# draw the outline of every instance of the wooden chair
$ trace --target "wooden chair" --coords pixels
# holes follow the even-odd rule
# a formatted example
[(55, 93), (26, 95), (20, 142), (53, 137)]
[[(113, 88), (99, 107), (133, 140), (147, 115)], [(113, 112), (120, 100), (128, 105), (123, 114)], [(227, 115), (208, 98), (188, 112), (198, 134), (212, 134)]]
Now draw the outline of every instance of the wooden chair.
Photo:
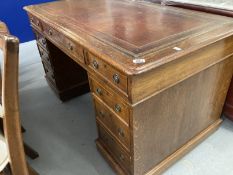
[(19, 114), (18, 79), (18, 62), (19, 42), (17, 38), (8, 34), (7, 28), (4, 24), (0, 22), (0, 48), (3, 52), (3, 62), (2, 75), (2, 87), (1, 85), (2, 93), (2, 104), (0, 107), (0, 117), (3, 118), (3, 131), (0, 130), (0, 175), (6, 174), (19, 175), (33, 175), (37, 174), (27, 163), (26, 161), (22, 136), (20, 118)]

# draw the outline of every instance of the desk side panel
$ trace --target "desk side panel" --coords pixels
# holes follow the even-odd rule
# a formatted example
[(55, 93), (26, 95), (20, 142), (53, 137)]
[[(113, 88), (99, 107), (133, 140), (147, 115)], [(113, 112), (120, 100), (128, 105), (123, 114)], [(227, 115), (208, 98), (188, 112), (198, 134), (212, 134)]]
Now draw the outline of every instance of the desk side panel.
[(130, 99), (133, 105), (141, 102), (146, 99), (163, 91), (168, 88), (173, 86), (178, 83), (208, 68), (209, 67), (222, 61), (228, 56), (233, 54), (233, 35), (222, 40), (198, 50), (199, 51), (192, 52), (183, 57), (152, 70), (137, 76), (133, 76), (131, 82), (129, 89), (131, 89), (130, 94)]
[(161, 162), (165, 160), (164, 166), (166, 166), (166, 158), (174, 154), (174, 152), (183, 146), (188, 143), (192, 143), (193, 138), (200, 135), (202, 131), (203, 131), (212, 125), (219, 122), (222, 109), (229, 85), (233, 70), (233, 58), (232, 56), (217, 64), (216, 64), (201, 72), (156, 95), (134, 107), (133, 112), (133, 122), (134, 168), (134, 175), (140, 175), (144, 174), (152, 169), (156, 169)]

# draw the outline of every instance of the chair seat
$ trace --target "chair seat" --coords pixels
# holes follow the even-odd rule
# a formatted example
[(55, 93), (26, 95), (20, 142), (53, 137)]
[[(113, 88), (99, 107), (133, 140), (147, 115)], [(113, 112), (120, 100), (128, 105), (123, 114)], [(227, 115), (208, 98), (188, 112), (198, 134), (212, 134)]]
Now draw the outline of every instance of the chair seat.
[(5, 168), (9, 161), (9, 159), (7, 147), (5, 139), (2, 133), (0, 131), (0, 172)]

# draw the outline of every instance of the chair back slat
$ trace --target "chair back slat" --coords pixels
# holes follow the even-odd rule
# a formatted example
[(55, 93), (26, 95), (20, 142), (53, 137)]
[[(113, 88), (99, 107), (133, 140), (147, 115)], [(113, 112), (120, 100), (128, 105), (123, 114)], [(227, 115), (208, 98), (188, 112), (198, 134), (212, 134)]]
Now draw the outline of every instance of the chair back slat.
[[(9, 31), (6, 25), (4, 25), (6, 24), (0, 21), (0, 34), (3, 35), (9, 34)], [(0, 40), (0, 48), (4, 47), (3, 46), (3, 42), (4, 41)]]
[(24, 151), (22, 135), (21, 131), (21, 127), (19, 111), (19, 106), (18, 83), (18, 75), (19, 55), (18, 57), (19, 51), (19, 42), (17, 38), (13, 36), (9, 35), (7, 28), (3, 24), (3, 27), (0, 27), (0, 48), (3, 52), (2, 71), (2, 98), (3, 116), (4, 114), (3, 121), (3, 125), (4, 133), (6, 140), (9, 154), (11, 170), (13, 175), (29, 175)]

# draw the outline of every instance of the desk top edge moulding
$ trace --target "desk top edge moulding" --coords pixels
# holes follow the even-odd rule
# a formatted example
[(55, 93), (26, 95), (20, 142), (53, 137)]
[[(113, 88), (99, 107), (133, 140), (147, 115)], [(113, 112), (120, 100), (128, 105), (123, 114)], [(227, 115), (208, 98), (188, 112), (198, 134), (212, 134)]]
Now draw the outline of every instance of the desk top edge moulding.
[[(171, 61), (184, 55), (192, 50), (197, 50), (204, 46), (217, 41), (223, 36), (230, 35), (233, 33), (232, 26), (232, 20), (218, 16), (193, 12), (167, 7), (162, 7), (158, 5), (140, 2), (133, 2), (121, 0), (119, 1), (107, 0), (87, 1), (85, 2), (81, 0), (78, 4), (74, 1), (61, 1), (50, 3), (46, 3), (41, 5), (29, 6), (25, 8), (29, 13), (33, 12), (34, 15), (42, 18), (50, 23), (59, 31), (63, 31), (68, 36), (92, 50), (97, 56), (101, 56), (106, 61), (116, 66), (121, 70), (129, 74), (138, 74), (154, 68)], [(206, 30), (213, 32), (211, 36), (206, 39)], [(157, 23), (157, 29), (153, 28), (153, 23)], [(177, 29), (171, 32), (169, 28)], [(56, 12), (52, 9), (56, 5)], [(167, 23), (161, 23), (161, 19)], [(126, 13), (128, 17), (123, 17)], [(103, 17), (107, 20), (103, 21)]]
[(89, 86), (94, 104), (98, 134), (96, 144), (99, 151), (116, 172), (121, 175), (159, 175), (170, 166), (217, 129), (222, 121), (220, 117), (233, 71), (233, 22), (231, 18), (214, 15), (171, 7), (157, 5), (152, 3), (122, 0), (71, 0), (67, 1), (59, 1), (26, 7), (32, 28), (36, 36), (37, 43), (45, 73), (45, 77), (48, 83), (59, 96), (74, 96), (88, 92)]

